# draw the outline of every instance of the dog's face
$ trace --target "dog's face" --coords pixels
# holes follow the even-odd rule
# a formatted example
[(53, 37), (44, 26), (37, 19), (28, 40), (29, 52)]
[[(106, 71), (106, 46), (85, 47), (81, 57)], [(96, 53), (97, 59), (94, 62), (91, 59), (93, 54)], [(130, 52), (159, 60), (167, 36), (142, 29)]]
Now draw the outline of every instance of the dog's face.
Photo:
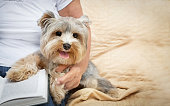
[(38, 23), (42, 30), (42, 34), (40, 42), (40, 49), (42, 54), (49, 60), (55, 63), (62, 64), (70, 65), (71, 64), (75, 64), (81, 61), (85, 54), (87, 49), (88, 29), (88, 24), (89, 22), (88, 17), (84, 16), (78, 19), (70, 17), (60, 17), (57, 19), (55, 18), (53, 13), (51, 12), (46, 12), (39, 21)]

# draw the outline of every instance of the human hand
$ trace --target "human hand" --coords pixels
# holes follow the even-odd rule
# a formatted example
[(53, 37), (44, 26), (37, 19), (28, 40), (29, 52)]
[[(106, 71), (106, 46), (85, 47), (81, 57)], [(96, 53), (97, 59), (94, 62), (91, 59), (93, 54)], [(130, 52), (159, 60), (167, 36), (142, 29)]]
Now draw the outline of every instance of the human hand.
[[(69, 72), (65, 74), (65, 75), (59, 78), (58, 77), (57, 84), (59, 84), (60, 85), (65, 84), (64, 89), (70, 90), (77, 87), (79, 84), (83, 73), (79, 66), (75, 65), (71, 67)], [(60, 68), (61, 69), (64, 69), (64, 66)], [(60, 71), (61, 73), (62, 71), (60, 69)], [(57, 70), (58, 71), (59, 73), (59, 70)]]
[(68, 66), (69, 65), (58, 65), (55, 71), (57, 72), (61, 72), (65, 70)]

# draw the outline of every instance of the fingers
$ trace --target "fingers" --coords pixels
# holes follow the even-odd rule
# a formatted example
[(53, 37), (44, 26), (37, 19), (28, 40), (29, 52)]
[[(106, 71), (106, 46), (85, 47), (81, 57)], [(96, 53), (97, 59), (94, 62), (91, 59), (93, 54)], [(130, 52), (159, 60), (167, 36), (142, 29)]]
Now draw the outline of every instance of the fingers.
[(65, 84), (65, 83), (73, 80), (75, 75), (74, 71), (71, 70), (62, 77), (58, 78), (58, 83), (61, 84)]
[(71, 70), (62, 77), (58, 78), (57, 83), (58, 84), (65, 84), (65, 87), (64, 88), (69, 90), (74, 88), (78, 86), (80, 82), (82, 74), (81, 73), (79, 68), (71, 68)]
[(64, 89), (70, 90), (77, 87), (78, 86), (80, 82), (79, 78), (77, 78), (73, 80), (66, 83), (64, 87)]
[(69, 66), (65, 65), (59, 65), (56, 69), (57, 72), (61, 72)]

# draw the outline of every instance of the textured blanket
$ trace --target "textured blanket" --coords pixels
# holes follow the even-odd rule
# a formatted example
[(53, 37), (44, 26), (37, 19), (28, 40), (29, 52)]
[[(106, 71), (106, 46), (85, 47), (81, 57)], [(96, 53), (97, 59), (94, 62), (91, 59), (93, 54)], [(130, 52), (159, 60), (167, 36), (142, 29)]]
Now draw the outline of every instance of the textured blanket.
[(73, 106), (128, 106), (170, 106), (170, 0), (81, 0), (83, 8), (84, 14), (88, 15), (92, 22), (91, 26), (92, 34), (91, 61), (92, 60), (99, 70), (101, 76), (109, 80), (114, 85), (118, 88), (119, 94), (118, 98), (113, 98), (99, 91), (93, 89), (87, 88), (80, 90), (76, 92), (70, 97), (68, 105)]

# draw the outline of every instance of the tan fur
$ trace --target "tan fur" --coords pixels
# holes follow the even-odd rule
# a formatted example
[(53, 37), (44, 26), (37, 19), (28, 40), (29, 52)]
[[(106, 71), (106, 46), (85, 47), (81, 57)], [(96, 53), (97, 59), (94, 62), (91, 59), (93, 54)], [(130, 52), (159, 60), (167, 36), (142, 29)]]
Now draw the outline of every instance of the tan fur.
[(53, 71), (49, 74), (51, 75), (50, 80), (50, 91), (54, 101), (57, 103), (61, 103), (61, 101), (64, 97), (65, 99), (65, 95), (67, 91), (68, 90), (64, 90), (64, 85), (59, 85), (61, 86), (58, 85), (57, 87), (57, 78), (61, 77), (65, 75), (65, 73), (56, 73), (55, 70), (57, 69), (53, 69)]
[(38, 71), (38, 63), (40, 63), (40, 60), (38, 56), (33, 54), (31, 55), (29, 55), (25, 58), (23, 58), (18, 61), (11, 67), (7, 73), (7, 76), (6, 77), (10, 79), (12, 81), (21, 81), (27, 79), (31, 76), (37, 73)]
[[(38, 23), (42, 30), (42, 35), (40, 41), (40, 51), (38, 51), (16, 62), (12, 67), (7, 74), (7, 78), (8, 78), (12, 81), (21, 81), (27, 79), (31, 76), (37, 73), (39, 69), (44, 69), (48, 72), (50, 81), (50, 92), (53, 98), (54, 102), (60, 104), (61, 100), (65, 98), (65, 94), (69, 91), (64, 89), (64, 85), (57, 85), (57, 79), (62, 76), (69, 71), (69, 67), (61, 73), (60, 72), (56, 72), (56, 68), (57, 68), (59, 64), (68, 65), (73, 65), (80, 62), (84, 57), (86, 53), (87, 48), (88, 30), (87, 26), (88, 22), (87, 17), (83, 17), (83, 19), (77, 19), (70, 17), (61, 17), (58, 19), (55, 18), (53, 13), (51, 12), (46, 12), (42, 17), (38, 22)], [(83, 76), (81, 83), (83, 85), (86, 87), (94, 88), (99, 90), (103, 92), (110, 93), (111, 97), (112, 96), (114, 88), (109, 81), (103, 79), (98, 75), (97, 70), (94, 65), (90, 62), (88, 67), (89, 67)], [(64, 45), (66, 43), (70, 45), (69, 49), (65, 49)], [(73, 34), (74, 33), (78, 34), (78, 37), (74, 37)], [(56, 31), (57, 32), (61, 31), (61, 35), (56, 34)], [(67, 56), (69, 58), (67, 58), (63, 56)]]
[(44, 13), (44, 14), (40, 19), (38, 22), (38, 25), (42, 27), (40, 28), (44, 28), (45, 27), (46, 19), (53, 18), (54, 18), (54, 15), (52, 14), (49, 13), (51, 12), (48, 12)]

